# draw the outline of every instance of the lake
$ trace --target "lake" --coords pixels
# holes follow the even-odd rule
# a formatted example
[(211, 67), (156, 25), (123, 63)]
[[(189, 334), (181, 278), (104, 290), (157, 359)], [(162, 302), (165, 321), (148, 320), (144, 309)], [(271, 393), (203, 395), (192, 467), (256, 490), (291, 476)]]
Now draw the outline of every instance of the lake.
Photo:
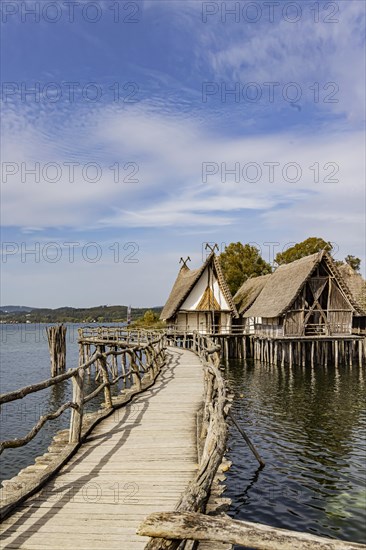
[(229, 513), (233, 518), (268, 524), (277, 527), (308, 531), (314, 534), (365, 542), (366, 509), (366, 454), (365, 437), (366, 431), (365, 370), (358, 367), (315, 367), (276, 367), (248, 361), (229, 361), (225, 369), (225, 375), (235, 396), (232, 413), (251, 439), (266, 464), (262, 470), (235, 427), (230, 426), (229, 449), (227, 456), (234, 464), (227, 473), (227, 489), (225, 496), (232, 498), (232, 506)]
[[(366, 505), (365, 438), (366, 427), (365, 370), (358, 367), (284, 367), (272, 367), (259, 363), (232, 360), (225, 363), (223, 372), (234, 395), (233, 414), (250, 437), (266, 463), (263, 469), (258, 469), (258, 464), (234, 426), (230, 426), (227, 457), (234, 463), (227, 474), (225, 495), (233, 499), (229, 514), (235, 518), (361, 542), (365, 542)], [(7, 392), (50, 377), (50, 366), (45, 324), (0, 325), (1, 351), (1, 393)], [(54, 410), (71, 395), (71, 381), (57, 388), (50, 388), (28, 396), (21, 401), (3, 405), (1, 413), (2, 439), (25, 435), (34, 424), (41, 414)], [(9, 479), (21, 469), (34, 462), (35, 457), (45, 452), (55, 432), (68, 426), (70, 412), (48, 423), (31, 443), (22, 448), (5, 450), (0, 459), (0, 479)], [(76, 366), (78, 358), (77, 329), (79, 325), (67, 324), (67, 368)]]

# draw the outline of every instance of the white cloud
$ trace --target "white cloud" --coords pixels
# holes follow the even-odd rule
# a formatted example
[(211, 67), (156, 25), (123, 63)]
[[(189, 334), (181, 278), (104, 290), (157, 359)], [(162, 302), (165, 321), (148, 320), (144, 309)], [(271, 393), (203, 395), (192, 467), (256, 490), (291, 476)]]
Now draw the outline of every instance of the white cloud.
[[(339, 133), (321, 135), (285, 133), (252, 137), (227, 137), (207, 130), (193, 119), (181, 116), (161, 115), (141, 106), (127, 111), (99, 110), (91, 127), (86, 130), (91, 151), (98, 146), (100, 158), (107, 154), (108, 162), (103, 162), (101, 180), (93, 184), (80, 178), (80, 166), (76, 170), (75, 182), (70, 181), (63, 135), (56, 136), (49, 148), (43, 135), (32, 130), (30, 142), (24, 138), (25, 123), (20, 125), (19, 138), (15, 132), (10, 143), (5, 142), (3, 159), (21, 162), (23, 158), (32, 166), (37, 161), (43, 166), (52, 159), (63, 169), (61, 179), (56, 184), (45, 180), (36, 183), (32, 174), (22, 183), (19, 173), (3, 184), (4, 224), (25, 227), (141, 227), (229, 225), (235, 223), (238, 214), (248, 211), (276, 212), (280, 206), (280, 219), (306, 204), (308, 210), (316, 211), (318, 204), (330, 204), (329, 208), (318, 215), (324, 218), (331, 212), (335, 223), (347, 205), (354, 224), (354, 212), (360, 211), (363, 189), (363, 147), (362, 136), (359, 132)], [(139, 165), (138, 183), (114, 182), (110, 159), (120, 162), (133, 161)], [(257, 183), (253, 183), (255, 168), (248, 168), (248, 181), (244, 181), (243, 172), (248, 163), (257, 163), (261, 175)], [(301, 179), (296, 183), (286, 180), (294, 177), (294, 169), (285, 170), (287, 163), (295, 163), (301, 168)], [(239, 164), (240, 180), (237, 184), (232, 176), (223, 174), (222, 162), (229, 171)], [(202, 180), (203, 163), (208, 163), (217, 173)], [(276, 162), (274, 182), (269, 181), (270, 170), (266, 163)], [(330, 177), (338, 165), (340, 171), (333, 176), (339, 183), (327, 183), (325, 177)], [(315, 163), (319, 164), (320, 183), (315, 182)], [(73, 135), (75, 143), (82, 139), (82, 132)], [(273, 220), (276, 214), (272, 213), (268, 218)]]
[[(364, 88), (365, 72), (365, 41), (364, 34), (365, 12), (365, 2), (338, 2), (339, 12), (331, 18), (339, 21), (334, 23), (323, 23), (324, 18), (330, 15), (331, 4), (322, 7), (319, 23), (315, 23), (310, 4), (303, 2), (303, 17), (296, 23), (290, 23), (282, 17), (279, 22), (260, 27), (261, 33), (257, 25), (221, 25), (222, 32), (211, 36), (216, 46), (207, 48), (207, 57), (215, 74), (224, 81), (256, 82), (262, 84), (266, 82), (279, 82), (281, 87), (277, 89), (281, 98), (282, 86), (292, 81), (298, 84), (303, 94), (299, 103), (314, 102), (314, 92), (308, 88), (317, 81), (320, 85), (320, 100), (316, 107), (335, 113), (346, 115), (347, 119), (358, 125), (365, 118), (365, 92)], [(335, 83), (340, 89), (330, 86), (324, 90), (323, 86), (330, 82)]]

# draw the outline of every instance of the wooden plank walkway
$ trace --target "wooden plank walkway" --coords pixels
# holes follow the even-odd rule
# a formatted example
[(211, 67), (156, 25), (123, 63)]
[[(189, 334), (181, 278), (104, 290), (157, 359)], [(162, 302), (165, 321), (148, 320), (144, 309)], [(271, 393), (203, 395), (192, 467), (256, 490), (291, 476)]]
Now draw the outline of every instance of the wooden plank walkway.
[(135, 531), (141, 520), (151, 512), (172, 511), (180, 496), (197, 469), (196, 424), (196, 414), (202, 401), (203, 391), (203, 376), (201, 363), (196, 355), (189, 351), (177, 348), (169, 348), (168, 355), (169, 360), (153, 387), (134, 399), (131, 404), (114, 412), (111, 416), (100, 423), (72, 459), (45, 488), (23, 504), (16, 513), (4, 521), (1, 529), (0, 546), (2, 550), (14, 549), (35, 550), (115, 550), (128, 550), (143, 549), (148, 539), (136, 535)]

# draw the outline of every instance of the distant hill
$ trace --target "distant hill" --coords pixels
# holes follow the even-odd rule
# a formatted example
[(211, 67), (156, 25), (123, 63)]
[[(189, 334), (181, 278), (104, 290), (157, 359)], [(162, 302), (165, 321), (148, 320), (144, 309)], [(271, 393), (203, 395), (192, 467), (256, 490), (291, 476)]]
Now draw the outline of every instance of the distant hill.
[(29, 312), (33, 310), (37, 309), (37, 308), (26, 306), (21, 306), (7, 305), (3, 305), (5, 306), (0, 306), (0, 311), (5, 312), (11, 313), (14, 312)]
[[(125, 322), (127, 318), (127, 306), (116, 305), (114, 306), (106, 306), (102, 305), (89, 308), (83, 308), (63, 307), (55, 309), (45, 308), (32, 308), (24, 306), (0, 306), (0, 322), (5, 323), (43, 322), (48, 323), (84, 322), (88, 323), (97, 322), (101, 323), (106, 322)], [(131, 315), (133, 320), (140, 319), (148, 309), (150, 309), (159, 316), (163, 307), (152, 307), (154, 308), (132, 308)]]

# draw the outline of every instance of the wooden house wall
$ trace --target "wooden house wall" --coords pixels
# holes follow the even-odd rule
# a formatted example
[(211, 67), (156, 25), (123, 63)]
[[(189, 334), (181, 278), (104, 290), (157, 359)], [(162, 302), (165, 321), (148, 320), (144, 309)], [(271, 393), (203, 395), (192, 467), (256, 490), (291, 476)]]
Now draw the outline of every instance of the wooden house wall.
[(333, 281), (332, 281), (329, 294), (328, 307), (328, 316), (330, 332), (332, 334), (347, 334), (352, 332), (352, 324), (353, 312), (348, 302), (344, 297)]
[(284, 334), (283, 318), (279, 317), (277, 318), (261, 318), (260, 324), (256, 321), (254, 330), (255, 334), (258, 334), (266, 336), (275, 337), (282, 337)]
[(231, 312), (216, 312), (206, 311), (179, 311), (178, 313), (169, 325), (174, 327), (178, 331), (191, 333), (196, 330), (204, 334), (209, 333), (230, 333), (232, 317)]

